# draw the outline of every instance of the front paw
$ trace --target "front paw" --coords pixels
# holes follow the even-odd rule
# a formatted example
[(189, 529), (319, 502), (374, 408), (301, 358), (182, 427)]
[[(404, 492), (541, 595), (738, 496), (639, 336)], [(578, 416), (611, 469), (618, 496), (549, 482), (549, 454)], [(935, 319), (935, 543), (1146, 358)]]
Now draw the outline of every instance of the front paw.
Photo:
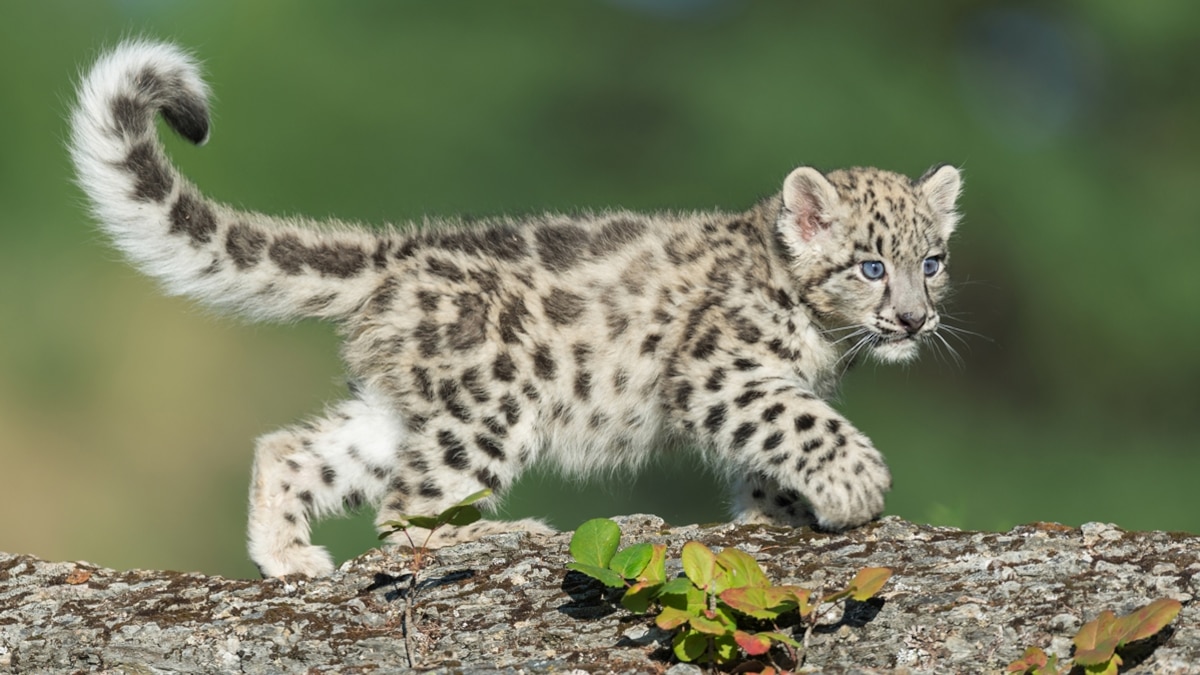
[(886, 494), (891, 488), (891, 475), (881, 455), (866, 437), (859, 433), (849, 437), (844, 445), (812, 460), (813, 464), (806, 468), (803, 495), (809, 502), (818, 527), (831, 530), (840, 530), (860, 525), (876, 518), (883, 512)]
[(281, 577), (296, 574), (312, 577), (321, 577), (330, 575), (335, 570), (333, 558), (325, 548), (319, 546), (289, 544), (286, 548), (251, 556), (263, 577)]

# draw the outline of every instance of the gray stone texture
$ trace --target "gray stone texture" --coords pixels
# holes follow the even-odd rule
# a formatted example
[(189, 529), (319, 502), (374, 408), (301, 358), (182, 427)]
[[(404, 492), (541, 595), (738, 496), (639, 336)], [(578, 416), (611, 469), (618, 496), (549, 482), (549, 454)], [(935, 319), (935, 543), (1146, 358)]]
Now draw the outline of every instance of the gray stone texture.
[[(442, 672), (700, 672), (690, 667), (671, 666), (668, 635), (655, 627), (651, 618), (630, 614), (615, 603), (617, 596), (577, 573), (566, 573), (568, 533), (544, 540), (513, 533), (436, 551), (421, 574), (407, 641), (403, 630), (410, 555), (402, 549), (371, 550), (323, 579), (241, 580), (165, 571), (113, 571), (85, 563), (49, 562), (28, 556), (0, 554), (0, 673), (118, 672), (123, 673), (385, 673), (409, 671), (406, 641), (418, 669)], [(1200, 538), (1185, 534), (1127, 531), (1094, 522), (1075, 529), (1053, 524), (1023, 525), (1003, 534), (914, 525), (893, 516), (841, 535), (733, 525), (670, 528), (653, 516), (618, 518), (624, 529), (623, 544), (640, 541), (667, 542), (674, 561), (683, 542), (693, 538), (716, 548), (735, 545), (754, 555), (774, 581), (829, 591), (845, 585), (862, 566), (887, 566), (896, 572), (877, 599), (833, 613), (813, 636), (801, 670), (836, 673), (881, 672), (996, 673), (1031, 645), (1068, 657), (1075, 630), (1106, 608), (1122, 614), (1163, 596), (1184, 602), (1183, 612), (1164, 632), (1126, 651), (1126, 673), (1200, 673), (1200, 611), (1192, 600), (1200, 588)]]

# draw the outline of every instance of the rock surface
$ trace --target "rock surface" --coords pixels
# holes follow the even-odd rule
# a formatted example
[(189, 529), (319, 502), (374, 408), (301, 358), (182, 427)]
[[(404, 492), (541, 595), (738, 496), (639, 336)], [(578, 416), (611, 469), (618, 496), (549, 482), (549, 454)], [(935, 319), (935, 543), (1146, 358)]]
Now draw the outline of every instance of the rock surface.
[[(652, 620), (623, 610), (604, 589), (578, 573), (565, 573), (567, 534), (541, 540), (514, 533), (437, 551), (422, 574), (407, 641), (403, 630), (409, 556), (400, 550), (370, 551), (323, 580), (238, 580), (162, 571), (115, 571), (81, 563), (51, 563), (27, 556), (0, 554), (0, 673), (102, 671), (135, 673), (302, 672), (381, 673), (408, 671), (408, 641), (417, 668), (448, 672), (701, 672), (691, 667), (671, 666), (668, 635), (654, 627)], [(1024, 525), (1006, 533), (983, 533), (916, 525), (892, 517), (842, 535), (732, 525), (668, 528), (654, 516), (623, 517), (624, 541), (667, 542), (674, 561), (683, 542), (694, 538), (714, 547), (737, 546), (755, 555), (773, 580), (813, 588), (842, 586), (863, 566), (887, 566), (896, 572), (877, 599), (855, 605), (813, 635), (803, 669), (822, 672), (997, 672), (1033, 644), (1065, 658), (1077, 628), (1106, 608), (1122, 614), (1163, 596), (1184, 601), (1184, 609), (1169, 628), (1125, 652), (1126, 672), (1200, 673), (1200, 611), (1193, 599), (1200, 590), (1200, 537), (1162, 532), (1127, 532), (1108, 525), (1088, 524), (1076, 529), (1052, 524)]]

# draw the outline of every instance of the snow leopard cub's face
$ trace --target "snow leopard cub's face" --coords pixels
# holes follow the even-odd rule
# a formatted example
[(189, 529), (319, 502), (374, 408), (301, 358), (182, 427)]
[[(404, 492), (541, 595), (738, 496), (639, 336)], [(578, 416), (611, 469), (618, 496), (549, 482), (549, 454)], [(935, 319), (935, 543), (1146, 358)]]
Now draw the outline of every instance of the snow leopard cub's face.
[(954, 207), (962, 185), (958, 170), (942, 164), (915, 181), (901, 175), (875, 169), (848, 169), (824, 175), (806, 166), (797, 169), (785, 180), (779, 230), (780, 238), (792, 255), (800, 287), (830, 340), (851, 351), (851, 358), (867, 348), (881, 361), (902, 362), (915, 358), (921, 341), (935, 334), (941, 324), (937, 306), (947, 288), (948, 240), (959, 218)]

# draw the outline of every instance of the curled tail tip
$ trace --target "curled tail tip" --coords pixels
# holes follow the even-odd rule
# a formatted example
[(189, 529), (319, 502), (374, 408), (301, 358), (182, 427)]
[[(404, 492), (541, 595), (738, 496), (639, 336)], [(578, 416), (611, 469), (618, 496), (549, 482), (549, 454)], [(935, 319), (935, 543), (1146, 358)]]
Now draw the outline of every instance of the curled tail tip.
[(89, 125), (125, 141), (140, 137), (150, 131), (155, 113), (161, 112), (165, 121), (176, 133), (199, 146), (209, 140), (210, 118), (208, 106), (209, 90), (200, 73), (199, 62), (190, 54), (175, 44), (145, 40), (130, 40), (122, 43), (101, 55), (81, 82), (74, 125)]

